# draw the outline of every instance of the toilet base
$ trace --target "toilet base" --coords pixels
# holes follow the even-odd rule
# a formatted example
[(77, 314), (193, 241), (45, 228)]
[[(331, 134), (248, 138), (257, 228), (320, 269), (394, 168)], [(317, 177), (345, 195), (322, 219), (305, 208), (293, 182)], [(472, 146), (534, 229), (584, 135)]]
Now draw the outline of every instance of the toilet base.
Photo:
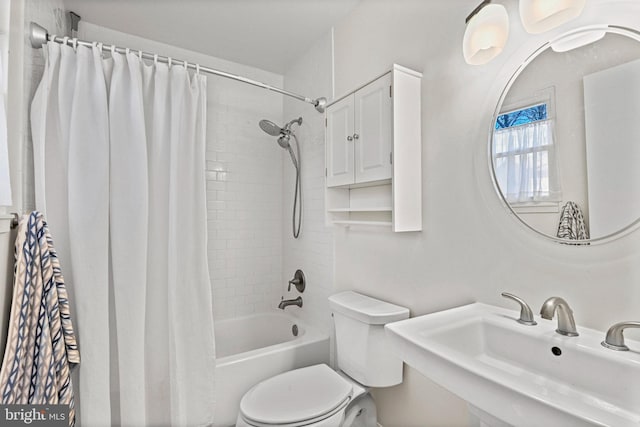
[(377, 427), (377, 411), (374, 400), (370, 393), (366, 393), (355, 400), (352, 404), (347, 407), (345, 414), (345, 419), (342, 426), (347, 427)]

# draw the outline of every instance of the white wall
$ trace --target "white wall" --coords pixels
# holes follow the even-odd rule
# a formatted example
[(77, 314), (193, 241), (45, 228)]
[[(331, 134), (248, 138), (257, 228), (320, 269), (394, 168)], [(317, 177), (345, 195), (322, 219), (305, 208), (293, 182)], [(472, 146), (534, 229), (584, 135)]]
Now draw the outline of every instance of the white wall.
[[(278, 122), (282, 122), (282, 96), (235, 81), (208, 75), (207, 150), (207, 191), (209, 264), (213, 290), (214, 318), (220, 319), (269, 310), (276, 305), (281, 294), (282, 260), (282, 159), (280, 150), (273, 138), (262, 132), (258, 126), (259, 119), (265, 118)], [(282, 76), (265, 71), (119, 32), (81, 21), (78, 35), (81, 39), (102, 41), (195, 62), (214, 68), (241, 75), (276, 86), (282, 86)]]
[[(609, 21), (640, 28), (640, 6), (637, 2), (610, 0), (592, 0), (579, 21), (542, 35), (526, 35), (520, 24), (515, 2), (507, 2), (511, 23), (511, 35), (504, 53), (486, 66), (469, 66), (464, 62), (461, 49), (465, 17), (477, 5), (477, 1), (364, 0), (347, 19), (335, 28), (335, 94), (343, 93), (388, 69), (395, 62), (422, 71), (423, 145), (423, 231), (419, 233), (397, 234), (359, 230), (337, 230), (335, 234), (335, 281), (337, 289), (353, 289), (409, 307), (414, 316), (476, 301), (514, 308), (499, 296), (501, 291), (510, 291), (523, 297), (536, 310), (549, 295), (564, 296), (573, 307), (578, 325), (604, 330), (617, 321), (640, 318), (640, 263), (640, 232), (606, 244), (586, 247), (559, 245), (545, 240), (524, 227), (510, 215), (495, 193), (488, 169), (487, 146), (492, 117), (500, 92), (519, 64), (546, 39), (579, 24)], [(387, 427), (467, 425), (464, 404), (409, 368), (402, 386), (374, 393), (379, 406), (381, 423)], [(638, 337), (637, 331), (629, 331), (629, 337)]]
[[(333, 289), (333, 241), (331, 229), (325, 226), (324, 200), (324, 132), (325, 128), (324, 115), (317, 112), (313, 106), (287, 97), (284, 102), (284, 122), (303, 116), (303, 126), (295, 128), (300, 142), (301, 158), (303, 210), (302, 228), (298, 239), (293, 239), (291, 221), (295, 180), (295, 170), (287, 153), (282, 151), (284, 162), (282, 231), (283, 235), (283, 278), (281, 290), (285, 298), (296, 298), (298, 293), (293, 287), (290, 293), (286, 293), (286, 284), (293, 276), (296, 269), (302, 269), (305, 274), (307, 286), (303, 294), (303, 308), (291, 307), (286, 310), (319, 328), (325, 333), (330, 334), (332, 325), (327, 299)], [(332, 44), (332, 34), (329, 33), (322, 38), (302, 57), (289, 67), (284, 77), (285, 89), (315, 98), (323, 96), (330, 101), (333, 87)]]

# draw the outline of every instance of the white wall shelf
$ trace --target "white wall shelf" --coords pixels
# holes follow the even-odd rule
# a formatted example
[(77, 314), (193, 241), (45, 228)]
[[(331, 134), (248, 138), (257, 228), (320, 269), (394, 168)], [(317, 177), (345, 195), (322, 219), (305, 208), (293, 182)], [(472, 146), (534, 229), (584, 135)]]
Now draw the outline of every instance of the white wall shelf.
[(392, 70), (329, 104), (326, 111), (326, 139), (325, 143), (326, 175), (325, 200), (327, 224), (352, 225), (390, 226), (394, 232), (422, 231), (421, 122), (421, 74), (395, 64)]
[(356, 225), (365, 226), (388, 227), (392, 227), (392, 221), (354, 221), (346, 220), (342, 221), (340, 220), (336, 220), (332, 222), (334, 225), (349, 226)]
[(361, 208), (339, 208), (329, 209), (326, 211), (332, 213), (349, 212), (392, 212), (392, 207), (365, 207)]

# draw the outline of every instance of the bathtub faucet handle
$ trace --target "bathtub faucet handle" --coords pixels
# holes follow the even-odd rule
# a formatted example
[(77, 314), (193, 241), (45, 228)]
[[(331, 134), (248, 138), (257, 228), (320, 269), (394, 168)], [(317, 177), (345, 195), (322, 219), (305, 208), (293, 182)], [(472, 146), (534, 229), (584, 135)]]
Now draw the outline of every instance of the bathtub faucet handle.
[(300, 283), (301, 282), (297, 279), (293, 279), (288, 282), (288, 292), (292, 291), (291, 290), (291, 286), (292, 284), (296, 286), (297, 287)]
[(297, 291), (301, 293), (304, 292), (306, 284), (304, 273), (303, 274), (302, 270), (298, 269), (295, 273), (293, 279), (288, 282), (288, 292), (292, 291), (291, 290), (291, 286), (292, 284), (296, 287)]

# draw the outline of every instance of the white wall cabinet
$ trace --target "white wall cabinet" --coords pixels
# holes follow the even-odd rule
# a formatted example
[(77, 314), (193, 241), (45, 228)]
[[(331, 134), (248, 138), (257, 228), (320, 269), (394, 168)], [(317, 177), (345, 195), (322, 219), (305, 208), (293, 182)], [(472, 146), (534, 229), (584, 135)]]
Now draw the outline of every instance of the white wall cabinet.
[(334, 104), (326, 110), (326, 171), (327, 169), (326, 180), (327, 186), (332, 187), (345, 185), (354, 183), (355, 178), (354, 143), (353, 136), (355, 132), (354, 127), (355, 116), (354, 115), (354, 108), (355, 102), (353, 96), (348, 96)]
[(339, 225), (362, 225), (391, 227), (395, 231), (418, 231), (422, 230), (421, 195), (421, 74), (395, 64), (392, 70), (335, 101), (328, 106), (326, 112), (326, 193), (327, 223)]
[(332, 105), (327, 108), (327, 186), (331, 187), (390, 179), (392, 175), (391, 157), (392, 149), (392, 138), (391, 119), (392, 113), (391, 92), (392, 84), (391, 73), (388, 73)]

